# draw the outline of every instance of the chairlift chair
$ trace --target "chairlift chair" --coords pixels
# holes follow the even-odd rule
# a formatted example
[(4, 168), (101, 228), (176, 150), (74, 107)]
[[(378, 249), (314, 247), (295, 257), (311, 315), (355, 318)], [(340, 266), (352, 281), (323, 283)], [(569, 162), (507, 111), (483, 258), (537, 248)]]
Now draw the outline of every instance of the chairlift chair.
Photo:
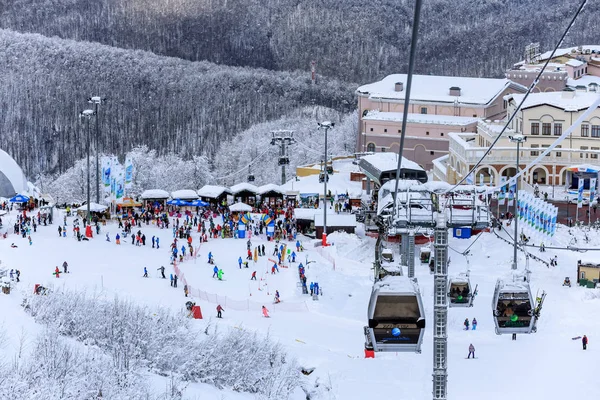
[(388, 275), (375, 282), (368, 307), (368, 326), (364, 326), (365, 342), (365, 349), (380, 352), (415, 352), (420, 353), (425, 329), (425, 317), (423, 305), (418, 285), (415, 280), (407, 277)]
[(546, 295), (544, 291), (540, 298), (534, 299), (531, 293), (530, 287), (528, 281), (519, 281), (515, 280), (508, 282), (499, 279), (496, 284), (492, 305), (496, 334), (529, 334), (537, 330), (536, 324), (539, 317), (542, 305)]

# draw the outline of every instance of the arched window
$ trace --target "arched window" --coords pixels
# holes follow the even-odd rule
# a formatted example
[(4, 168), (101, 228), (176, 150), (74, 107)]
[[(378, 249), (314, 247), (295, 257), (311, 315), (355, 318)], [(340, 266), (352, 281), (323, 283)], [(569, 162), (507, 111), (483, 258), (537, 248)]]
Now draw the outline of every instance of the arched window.
[(367, 151), (370, 152), (375, 152), (375, 144), (373, 143), (369, 143), (367, 146)]

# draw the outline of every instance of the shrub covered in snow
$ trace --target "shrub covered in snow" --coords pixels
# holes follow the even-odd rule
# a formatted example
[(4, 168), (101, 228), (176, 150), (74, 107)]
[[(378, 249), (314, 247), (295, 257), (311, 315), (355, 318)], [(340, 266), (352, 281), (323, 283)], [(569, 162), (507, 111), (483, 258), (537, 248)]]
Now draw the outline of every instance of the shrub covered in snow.
[(80, 292), (58, 291), (45, 296), (31, 295), (25, 299), (24, 306), (37, 322), (47, 325), (60, 334), (101, 349), (110, 357), (114, 369), (125, 373), (142, 368), (164, 375), (175, 375), (186, 381), (208, 383), (220, 388), (230, 388), (236, 391), (255, 393), (267, 399), (285, 399), (302, 381), (296, 361), (289, 358), (280, 345), (269, 339), (244, 330), (235, 330), (220, 332), (216, 329), (206, 329), (205, 334), (192, 331), (187, 317), (164, 309), (155, 310), (116, 298), (112, 301), (106, 301)]

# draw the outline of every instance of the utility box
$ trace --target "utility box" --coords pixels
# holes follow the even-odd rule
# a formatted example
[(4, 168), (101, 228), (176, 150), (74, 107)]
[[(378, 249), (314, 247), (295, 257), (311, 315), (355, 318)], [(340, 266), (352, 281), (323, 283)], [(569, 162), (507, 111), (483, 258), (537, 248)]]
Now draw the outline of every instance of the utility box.
[(459, 228), (453, 228), (453, 237), (463, 239), (467, 239), (471, 238), (472, 234), (472, 229), (468, 227), (461, 227)]

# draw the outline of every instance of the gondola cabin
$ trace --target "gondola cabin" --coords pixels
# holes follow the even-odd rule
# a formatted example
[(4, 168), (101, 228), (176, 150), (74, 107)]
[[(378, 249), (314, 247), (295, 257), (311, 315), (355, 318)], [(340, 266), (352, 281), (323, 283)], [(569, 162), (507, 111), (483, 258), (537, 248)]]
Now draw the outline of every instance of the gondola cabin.
[(394, 261), (393, 252), (390, 248), (383, 248), (381, 252), (379, 274), (375, 280), (380, 280), (387, 276), (403, 276), (403, 266), (398, 264)]
[(536, 316), (535, 303), (530, 290), (528, 282), (506, 282), (498, 280), (496, 286), (492, 305), (495, 324), (495, 329), (497, 334), (528, 334), (536, 331)]
[(423, 264), (428, 264), (430, 260), (431, 256), (431, 247), (429, 246), (424, 246), (420, 248), (420, 262)]
[(449, 278), (448, 288), (449, 306), (452, 307), (470, 307), (473, 305), (473, 301), (476, 294), (476, 287), (473, 291), (468, 274), (461, 274), (458, 276)]
[(418, 286), (415, 281), (403, 276), (386, 276), (374, 284), (368, 308), (368, 326), (364, 327), (365, 339), (365, 349), (381, 352), (420, 352), (425, 328), (425, 314)]

